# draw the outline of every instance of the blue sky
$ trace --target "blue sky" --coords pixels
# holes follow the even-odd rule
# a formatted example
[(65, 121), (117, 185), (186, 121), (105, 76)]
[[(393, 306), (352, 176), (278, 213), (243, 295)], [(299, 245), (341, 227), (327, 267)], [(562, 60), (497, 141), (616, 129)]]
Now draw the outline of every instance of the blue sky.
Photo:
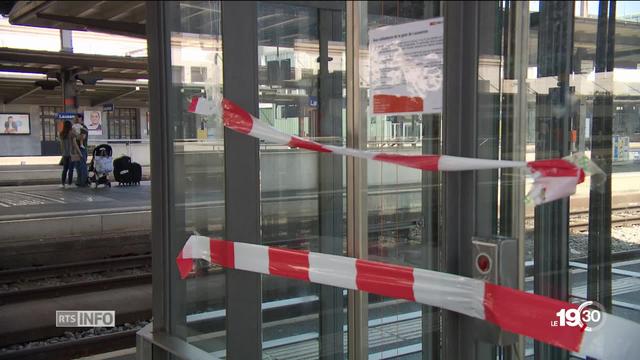
[[(630, 15), (640, 14), (640, 1), (617, 1), (616, 8), (616, 18), (622, 17)], [(590, 16), (597, 16), (598, 14), (599, 1), (588, 1), (588, 11)], [(538, 11), (539, 5), (539, 1), (530, 1), (530, 11)], [(576, 15), (581, 7), (581, 1), (576, 1), (575, 7), (576, 9)]]

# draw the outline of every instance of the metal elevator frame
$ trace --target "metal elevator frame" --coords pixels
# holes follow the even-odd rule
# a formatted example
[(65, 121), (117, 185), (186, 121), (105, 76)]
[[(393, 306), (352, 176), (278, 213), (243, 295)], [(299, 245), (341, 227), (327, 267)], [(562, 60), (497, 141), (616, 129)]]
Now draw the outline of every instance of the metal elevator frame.
[[(594, 97), (593, 103), (594, 110), (591, 147), (593, 161), (606, 173), (605, 183), (597, 185), (592, 182), (589, 197), (589, 230), (588, 253), (588, 279), (587, 296), (589, 300), (598, 301), (608, 312), (612, 311), (613, 302), (612, 285), (612, 259), (611, 252), (612, 248), (611, 229), (612, 205), (612, 146), (614, 99), (614, 94), (607, 92), (597, 92)], [(595, 65), (597, 78), (603, 73), (612, 74), (614, 69), (615, 51), (615, 45), (616, 1), (600, 1), (598, 19), (596, 57)]]
[[(445, 19), (444, 70), (444, 81), (443, 131), (443, 154), (450, 155), (472, 157), (477, 157), (478, 111), (478, 79), (479, 41), (478, 34), (480, 6), (479, 2), (444, 2), (443, 7), (443, 15)], [(444, 173), (444, 226), (445, 232), (444, 271), (465, 276), (471, 276), (471, 238), (477, 235), (477, 172), (465, 171)], [(470, 330), (473, 319), (450, 311), (442, 310), (443, 339), (443, 351), (447, 359), (475, 359), (478, 350), (487, 351), (484, 349), (476, 349), (476, 344)]]
[[(317, 126), (317, 136), (336, 139), (343, 139), (343, 122), (342, 111), (345, 106), (342, 93), (345, 73), (339, 71), (329, 73), (329, 62), (340, 60), (330, 57), (329, 42), (345, 42), (343, 22), (346, 9), (317, 8), (318, 17), (319, 69), (319, 82), (317, 87), (319, 104), (318, 120), (322, 119)], [(344, 186), (344, 157), (339, 157), (328, 154), (318, 154), (319, 193), (318, 200), (319, 226), (319, 249), (321, 253), (340, 255), (345, 253), (344, 245), (345, 221), (344, 195), (346, 190)], [(345, 303), (342, 289), (334, 287), (321, 285), (319, 298), (320, 302), (319, 318), (320, 334), (320, 358), (324, 360), (344, 358), (344, 326), (347, 322), (347, 318), (344, 314)], [(342, 146), (342, 141), (336, 141), (333, 145)]]
[[(257, 244), (261, 244), (260, 191), (260, 169), (259, 140), (224, 128), (225, 156), (225, 206), (226, 236), (235, 241)], [(222, 12), (223, 59), (236, 59), (223, 65), (223, 78), (224, 96), (258, 117), (258, 76), (257, 5), (254, 1), (223, 2)], [(256, 359), (262, 357), (262, 278), (260, 274), (234, 270), (226, 270), (226, 297), (227, 359)]]
[[(569, 76), (572, 70), (574, 9), (574, 3), (562, 1), (540, 2), (538, 44), (538, 77), (558, 76), (557, 87), (549, 89), (549, 94), (536, 94), (536, 159), (560, 158), (569, 155), (569, 135), (571, 111)], [(568, 240), (569, 226), (569, 199), (565, 198), (537, 206), (535, 210), (534, 241), (534, 293), (566, 301), (569, 296), (569, 244)], [(568, 359), (568, 351), (535, 341), (535, 359)]]
[[(153, 305), (154, 319), (153, 332), (140, 337), (140, 348), (154, 353), (153, 358), (165, 358), (167, 349), (160, 342), (149, 345), (150, 336), (184, 338), (184, 314), (173, 307), (182, 300), (175, 289), (185, 285), (178, 280), (174, 257), (182, 244), (172, 241), (172, 225), (176, 219), (176, 210), (173, 206), (177, 198), (171, 182), (173, 167), (172, 127), (168, 113), (173, 104), (168, 92), (171, 85), (171, 56), (169, 19), (173, 16), (171, 3), (147, 2), (151, 111), (155, 114), (152, 124), (152, 164), (155, 176), (152, 190), (153, 262)], [(441, 14), (445, 17), (445, 73), (443, 128), (429, 130), (442, 134), (442, 144), (430, 144), (434, 149), (441, 146), (443, 154), (474, 157), (479, 156), (478, 143), (479, 126), (478, 91), (479, 31), (482, 14), (496, 4), (443, 2)], [(438, 270), (471, 276), (471, 236), (495, 234), (495, 213), (486, 212), (487, 219), (477, 217), (481, 212), (479, 180), (483, 175), (471, 171), (443, 174), (443, 220), (444, 232), (442, 258), (433, 260), (444, 266)], [(225, 164), (226, 228), (228, 239), (260, 243), (260, 201), (258, 140), (225, 130), (225, 160)], [(234, 58), (223, 67), (225, 96), (255, 114), (258, 106), (256, 2), (223, 2), (222, 9), (223, 50), (225, 59)], [(260, 275), (231, 270), (226, 272), (227, 294), (227, 357), (233, 359), (249, 359), (262, 357)], [(366, 115), (361, 112), (362, 93), (359, 86), (359, 53), (361, 46), (360, 32), (367, 27), (359, 17), (366, 8), (359, 2), (303, 2), (290, 1), (282, 3), (315, 7), (346, 8), (347, 147), (364, 148), (366, 144)], [(347, 182), (347, 255), (364, 259), (367, 254), (367, 194), (366, 161), (348, 158), (346, 162)], [(481, 358), (494, 353), (493, 347), (479, 344), (473, 333), (475, 326), (470, 318), (448, 311), (441, 311), (441, 333), (430, 343), (441, 344), (445, 359)], [(350, 290), (348, 298), (349, 359), (366, 358), (368, 349), (367, 336), (367, 293)], [(184, 342), (185, 352), (198, 355), (198, 349)], [(335, 319), (326, 318), (326, 325), (335, 329)], [(335, 179), (327, 179), (326, 186), (335, 188)], [(327, 296), (337, 301), (336, 294), (329, 292)], [(321, 26), (334, 26), (321, 19)], [(432, 350), (433, 358), (439, 358), (438, 351)], [(486, 228), (484, 220), (493, 225)], [(328, 343), (339, 343), (335, 338)], [(225, 16), (234, 22), (224, 21)]]

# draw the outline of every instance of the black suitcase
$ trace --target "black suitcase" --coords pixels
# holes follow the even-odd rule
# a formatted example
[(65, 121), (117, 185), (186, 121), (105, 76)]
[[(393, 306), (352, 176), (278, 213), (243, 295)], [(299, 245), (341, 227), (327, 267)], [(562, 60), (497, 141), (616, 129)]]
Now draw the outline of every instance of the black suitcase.
[(128, 169), (131, 162), (131, 158), (125, 155), (120, 157), (113, 160), (114, 172), (119, 172), (120, 170), (124, 170)]
[(114, 176), (115, 180), (121, 184), (129, 182), (129, 169), (131, 161), (130, 157), (126, 156), (122, 156), (113, 160), (114, 172)]
[(140, 183), (142, 174), (141, 167), (138, 163), (131, 162), (131, 158), (127, 156), (123, 156), (118, 158), (113, 161), (114, 169), (114, 177), (117, 182), (121, 185), (132, 185)]
[(134, 184), (139, 185), (142, 179), (142, 168), (140, 164), (133, 161), (130, 165), (130, 180), (131, 184)]

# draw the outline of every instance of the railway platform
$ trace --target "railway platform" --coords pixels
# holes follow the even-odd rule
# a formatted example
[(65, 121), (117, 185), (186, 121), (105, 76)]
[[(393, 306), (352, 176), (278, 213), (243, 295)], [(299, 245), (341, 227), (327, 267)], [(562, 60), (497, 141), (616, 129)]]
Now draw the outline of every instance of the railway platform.
[[(40, 185), (59, 184), (60, 180), (61, 167), (56, 163), (60, 158), (56, 156), (55, 163), (40, 163), (28, 165), (8, 165), (0, 166), (0, 186)], [(143, 173), (142, 175), (144, 180), (150, 180), (150, 166), (142, 166)]]
[(57, 185), (15, 186), (0, 188), (0, 231), (4, 234), (3, 241), (81, 235), (98, 235), (130, 229), (150, 229), (150, 182), (144, 182), (137, 186), (113, 186), (109, 188), (61, 188)]

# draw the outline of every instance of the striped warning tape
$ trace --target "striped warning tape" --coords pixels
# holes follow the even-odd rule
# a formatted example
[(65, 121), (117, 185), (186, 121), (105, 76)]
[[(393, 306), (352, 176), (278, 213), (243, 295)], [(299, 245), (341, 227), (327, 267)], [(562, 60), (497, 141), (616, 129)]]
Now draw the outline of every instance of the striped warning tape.
[(408, 300), (453, 311), (494, 323), (504, 330), (531, 337), (537, 340), (587, 356), (602, 359), (636, 359), (640, 353), (640, 324), (605, 313), (599, 326), (587, 332), (581, 327), (553, 327), (552, 322), (558, 319), (557, 313), (562, 310), (577, 309), (577, 305), (465, 277), (439, 272), (340, 256), (235, 242), (193, 235), (189, 238), (176, 260), (182, 278), (186, 278), (192, 269), (194, 259), (202, 259), (228, 268), (307, 281), (320, 284), (368, 292), (388, 297)]
[[(332, 153), (388, 163), (428, 171), (457, 171), (508, 168), (527, 168), (533, 179), (533, 184), (526, 198), (527, 202), (532, 201), (537, 205), (566, 197), (575, 193), (577, 184), (584, 182), (585, 174), (602, 173), (586, 156), (576, 156), (569, 158), (532, 161), (532, 162), (470, 158), (442, 155), (406, 155), (394, 153), (376, 152), (354, 149), (324, 144), (282, 132), (259, 120), (231, 101), (223, 98), (222, 103), (224, 125), (233, 130), (253, 137), (278, 144), (285, 144), (293, 148), (299, 148), (317, 152)], [(220, 104), (208, 99), (194, 96), (187, 111), (204, 115), (212, 115), (219, 112)]]

